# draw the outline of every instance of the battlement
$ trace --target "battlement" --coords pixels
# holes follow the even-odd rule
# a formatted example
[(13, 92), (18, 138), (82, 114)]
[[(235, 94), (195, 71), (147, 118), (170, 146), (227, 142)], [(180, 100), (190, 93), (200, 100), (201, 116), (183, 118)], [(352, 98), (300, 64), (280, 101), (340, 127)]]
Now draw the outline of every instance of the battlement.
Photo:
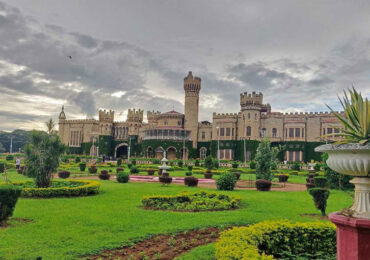
[(104, 122), (111, 122), (111, 124), (114, 120), (114, 111), (112, 110), (107, 111), (105, 110), (99, 110), (99, 121)]
[(144, 111), (140, 109), (136, 110), (137, 109), (128, 109), (127, 120), (129, 122), (140, 122), (140, 124), (143, 120), (143, 115)]
[(220, 119), (221, 118), (226, 118), (224, 119), (229, 118), (236, 119), (238, 117), (238, 113), (218, 113), (214, 112), (213, 115), (214, 120), (216, 118)]
[(97, 124), (98, 122), (97, 120), (93, 119), (72, 119), (70, 120), (65, 120), (65, 123), (68, 124), (90, 124), (88, 123), (93, 124)]
[(152, 110), (154, 111), (147, 111), (147, 117), (148, 123), (155, 123), (153, 122), (157, 121), (158, 117), (162, 114), (160, 113), (162, 112), (156, 111)]
[[(314, 117), (335, 117), (334, 113), (333, 113), (329, 111), (324, 111), (326, 112), (284, 112), (286, 113), (279, 112), (275, 112), (269, 113), (268, 112), (267, 117), (284, 117), (295, 118)], [(344, 112), (342, 111), (334, 111), (342, 115), (344, 115)]]
[(184, 79), (184, 88), (185, 92), (195, 92), (199, 93), (199, 92), (201, 88), (201, 78), (193, 76), (191, 71), (190, 70), (188, 74)]
[(254, 105), (263, 105), (263, 95), (260, 91), (259, 93), (253, 92), (251, 93), (245, 92), (240, 94), (240, 103), (243, 108), (243, 106)]

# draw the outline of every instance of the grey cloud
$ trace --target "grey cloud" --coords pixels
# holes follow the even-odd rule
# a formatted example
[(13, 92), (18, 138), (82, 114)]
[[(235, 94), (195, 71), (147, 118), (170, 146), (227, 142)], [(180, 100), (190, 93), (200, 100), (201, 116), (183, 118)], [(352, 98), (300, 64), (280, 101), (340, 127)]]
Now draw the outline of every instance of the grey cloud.
[(68, 100), (69, 100), (79, 107), (84, 114), (85, 112), (87, 116), (91, 117), (95, 115), (96, 113), (96, 106), (94, 96), (89, 92), (80, 92), (69, 96)]

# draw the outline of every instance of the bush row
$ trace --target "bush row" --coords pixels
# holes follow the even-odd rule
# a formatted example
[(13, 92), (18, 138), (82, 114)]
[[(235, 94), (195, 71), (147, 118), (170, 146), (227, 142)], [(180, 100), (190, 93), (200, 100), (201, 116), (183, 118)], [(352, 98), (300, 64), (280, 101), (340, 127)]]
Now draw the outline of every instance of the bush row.
[(324, 222), (304, 223), (291, 223), (287, 221), (266, 221), (247, 227), (235, 227), (231, 230), (225, 231), (221, 234), (220, 238), (216, 245), (216, 259), (228, 259), (232, 260), (241, 259), (282, 259), (330, 259), (335, 258), (336, 252), (336, 230), (333, 224)]

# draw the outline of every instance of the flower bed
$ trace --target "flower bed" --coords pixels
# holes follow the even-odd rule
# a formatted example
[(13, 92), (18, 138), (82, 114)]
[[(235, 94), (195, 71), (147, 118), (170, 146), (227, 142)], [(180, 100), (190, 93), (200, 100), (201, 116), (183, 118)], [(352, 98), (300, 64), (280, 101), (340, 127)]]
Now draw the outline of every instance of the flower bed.
[(336, 253), (336, 232), (334, 224), (319, 222), (311, 223), (291, 223), (287, 221), (266, 221), (247, 227), (236, 227), (222, 233), (220, 238), (216, 245), (216, 259), (279, 259), (283, 258), (290, 259), (335, 259)]
[(99, 182), (86, 180), (80, 180), (58, 181), (56, 180), (52, 182), (51, 187), (47, 188), (37, 188), (34, 183), (35, 182), (30, 181), (24, 182), (13, 182), (11, 183), (22, 188), (21, 197), (38, 197), (42, 198), (59, 197), (84, 196), (91, 195), (99, 193), (99, 189), (101, 185)]
[(227, 210), (240, 208), (241, 199), (237, 196), (226, 195), (202, 191), (193, 193), (185, 192), (175, 195), (145, 196), (142, 201), (143, 206), (148, 209), (160, 209), (164, 210), (185, 211), (193, 211), (191, 212), (202, 211)]

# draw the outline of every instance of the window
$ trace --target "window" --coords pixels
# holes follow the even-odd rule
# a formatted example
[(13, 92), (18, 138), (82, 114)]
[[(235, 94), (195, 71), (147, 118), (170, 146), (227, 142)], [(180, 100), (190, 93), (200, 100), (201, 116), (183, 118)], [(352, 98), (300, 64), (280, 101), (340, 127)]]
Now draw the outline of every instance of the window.
[(260, 137), (265, 137), (266, 128), (262, 128), (262, 130), (260, 132)]
[(181, 125), (181, 121), (180, 121), (177, 122), (179, 127)]
[(251, 159), (251, 152), (247, 150), (246, 153), (245, 161), (246, 159), (246, 161), (250, 161)]
[(334, 128), (334, 133), (339, 133), (339, 128)]
[(294, 137), (294, 128), (289, 128), (289, 137)]
[(226, 136), (230, 136), (230, 128), (226, 128)]
[(220, 136), (225, 136), (225, 128), (220, 128)]
[(324, 127), (323, 129), (323, 135), (327, 134), (326, 133), (326, 129)]
[(295, 151), (295, 161), (300, 161), (300, 151)]
[(304, 137), (304, 128), (302, 128), (302, 137)]
[(333, 133), (333, 129), (331, 128), (327, 128), (327, 134), (332, 134)]
[(250, 113), (248, 113), (248, 119), (252, 118), (251, 117)]
[(232, 135), (234, 138), (234, 128), (232, 128)]
[(205, 132), (203, 130), (202, 135), (202, 139), (205, 139)]
[(202, 160), (206, 158), (206, 154), (207, 150), (205, 147), (202, 147), (200, 150), (200, 159)]
[(300, 137), (300, 128), (295, 128), (295, 137)]
[(255, 113), (255, 120), (257, 120), (257, 113)]
[(288, 161), (293, 161), (293, 154), (294, 152), (292, 151), (288, 151)]
[(251, 136), (251, 128), (249, 125), (246, 129), (246, 136)]
[(228, 160), (232, 160), (233, 158), (233, 150), (231, 149), (223, 149), (219, 150), (219, 153), (220, 157), (218, 157), (222, 160), (223, 159)]
[(164, 125), (168, 125), (168, 121), (166, 120), (164, 123)]
[(272, 137), (277, 137), (277, 128), (273, 128), (272, 131)]

